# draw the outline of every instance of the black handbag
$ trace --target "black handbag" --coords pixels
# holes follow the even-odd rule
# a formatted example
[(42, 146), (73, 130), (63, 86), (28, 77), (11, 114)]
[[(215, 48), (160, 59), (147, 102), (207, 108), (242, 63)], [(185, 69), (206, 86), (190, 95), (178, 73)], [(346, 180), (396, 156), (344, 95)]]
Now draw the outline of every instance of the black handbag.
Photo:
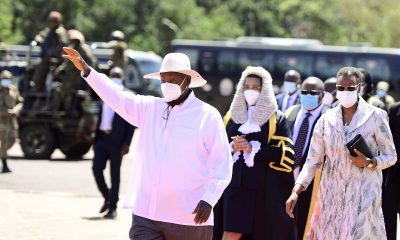
[(353, 139), (346, 144), (347, 147), (351, 155), (351, 156), (356, 157), (357, 155), (354, 150), (355, 149), (356, 149), (368, 158), (372, 158), (373, 156), (369, 148), (361, 134), (357, 134)]

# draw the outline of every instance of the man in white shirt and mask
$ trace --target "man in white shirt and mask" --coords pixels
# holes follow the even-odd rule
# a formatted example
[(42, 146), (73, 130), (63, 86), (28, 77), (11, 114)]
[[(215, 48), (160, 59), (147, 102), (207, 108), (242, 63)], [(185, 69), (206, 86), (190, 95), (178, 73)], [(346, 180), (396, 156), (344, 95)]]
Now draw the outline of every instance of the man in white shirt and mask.
[(283, 112), (285, 112), (290, 107), (299, 103), (300, 95), (299, 89), (300, 87), (301, 81), (301, 77), (299, 72), (295, 70), (289, 70), (289, 71), (285, 73), (283, 87), (283, 93), (277, 95), (276, 98), (278, 105), (279, 109)]
[(175, 239), (206, 240), (212, 238), (212, 229), (213, 221), (212, 208), (216, 203), (231, 180), (232, 166), (231, 148), (229, 144), (222, 119), (218, 111), (213, 107), (196, 98), (191, 88), (203, 86), (206, 82), (197, 72), (191, 70), (188, 56), (181, 53), (168, 53), (163, 60), (160, 72), (146, 75), (145, 77), (160, 79), (164, 98), (136, 95), (121, 90), (118, 85), (109, 80), (106, 75), (98, 73), (87, 65), (77, 52), (69, 48), (63, 48), (66, 53), (65, 58), (72, 61), (88, 83), (103, 100), (116, 112), (129, 122), (140, 129), (140, 133), (133, 163), (133, 172), (126, 198), (125, 207), (133, 209), (133, 217), (132, 226), (129, 234), (131, 239)]

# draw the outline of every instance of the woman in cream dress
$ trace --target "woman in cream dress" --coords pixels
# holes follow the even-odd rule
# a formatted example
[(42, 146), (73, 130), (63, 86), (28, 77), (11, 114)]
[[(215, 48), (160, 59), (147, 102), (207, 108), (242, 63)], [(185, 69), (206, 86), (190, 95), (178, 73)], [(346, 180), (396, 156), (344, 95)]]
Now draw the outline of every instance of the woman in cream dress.
[[(337, 86), (340, 105), (326, 112), (317, 123), (314, 131), (307, 160), (297, 180), (291, 195), (286, 204), (286, 209), (289, 215), (294, 218), (293, 211), (298, 196), (311, 183), (317, 169), (324, 163), (319, 189), (310, 227), (306, 239), (338, 239), (342, 240), (369, 239), (381, 240), (386, 238), (384, 222), (381, 206), (381, 197), (382, 175), (381, 170), (392, 166), (396, 161), (397, 157), (386, 113), (382, 110), (368, 104), (359, 96), (360, 72), (355, 68), (347, 67), (339, 70)], [(357, 134), (361, 134), (365, 140), (373, 155), (372, 159), (367, 158), (359, 152), (357, 157), (351, 157), (346, 147), (346, 143), (353, 139)]]

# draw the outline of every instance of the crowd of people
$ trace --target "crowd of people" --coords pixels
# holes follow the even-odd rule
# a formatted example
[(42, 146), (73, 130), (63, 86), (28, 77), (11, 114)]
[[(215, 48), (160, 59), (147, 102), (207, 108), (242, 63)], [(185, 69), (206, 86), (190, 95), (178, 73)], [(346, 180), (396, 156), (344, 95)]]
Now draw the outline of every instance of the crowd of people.
[[(191, 68), (189, 58), (181, 53), (168, 53), (163, 60), (160, 71), (144, 77), (159, 78), (164, 98), (137, 95), (124, 91), (107, 77), (91, 68), (77, 52), (70, 48), (63, 48), (67, 54), (63, 56), (72, 62), (95, 92), (118, 114), (127, 121), (141, 130), (132, 168), (132, 175), (125, 205), (133, 211), (132, 224), (129, 235), (131, 239), (213, 239), (217, 240), (256, 239), (395, 239), (399, 199), (398, 194), (399, 170), (395, 145), (400, 137), (396, 128), (399, 121), (399, 103), (388, 105), (380, 100), (388, 92), (374, 95), (370, 76), (366, 70), (352, 67), (344, 67), (338, 71), (337, 76), (323, 81), (315, 76), (301, 80), (301, 74), (295, 70), (286, 72), (282, 93), (275, 96), (271, 76), (265, 68), (249, 66), (242, 73), (229, 111), (222, 121), (216, 109), (196, 98), (191, 88), (203, 86), (207, 81)], [(367, 150), (345, 146), (354, 139), (365, 144)]]

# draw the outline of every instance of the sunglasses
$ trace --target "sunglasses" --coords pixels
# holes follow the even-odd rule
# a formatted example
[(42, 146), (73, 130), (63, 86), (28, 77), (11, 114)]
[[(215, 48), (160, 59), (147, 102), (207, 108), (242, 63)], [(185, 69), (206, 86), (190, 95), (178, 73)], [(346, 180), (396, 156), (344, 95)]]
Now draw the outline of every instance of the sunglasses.
[(347, 91), (345, 90), (350, 91), (355, 91), (359, 85), (358, 83), (357, 85), (345, 87), (340, 85), (336, 85), (337, 91)]
[(313, 95), (319, 95), (320, 93), (320, 91), (316, 90), (301, 90), (301, 94), (303, 95), (307, 95), (307, 94), (315, 96)]

